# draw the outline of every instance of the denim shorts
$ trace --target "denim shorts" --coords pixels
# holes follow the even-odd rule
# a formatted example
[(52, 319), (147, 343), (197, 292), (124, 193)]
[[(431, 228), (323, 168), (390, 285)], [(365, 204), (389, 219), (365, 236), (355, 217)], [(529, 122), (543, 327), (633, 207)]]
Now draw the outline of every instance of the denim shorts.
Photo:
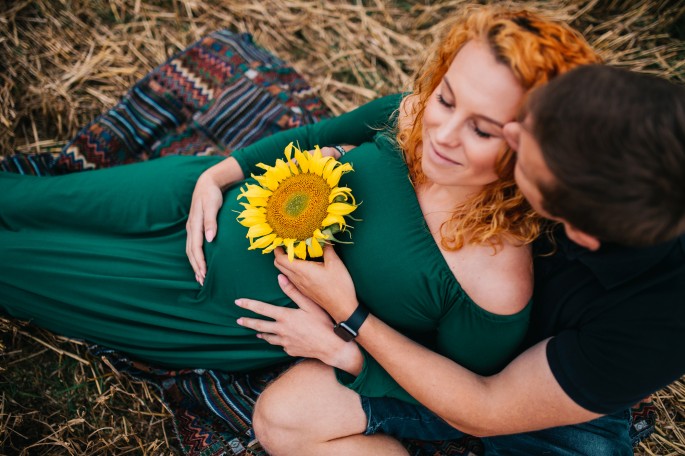
[(382, 397), (383, 398), (361, 396), (361, 405), (367, 417), (367, 427), (364, 435), (382, 433), (399, 438), (405, 438), (425, 440), (453, 440), (466, 435), (452, 427), (424, 406), (412, 404), (394, 398)]
[[(571, 456), (585, 455), (602, 456), (633, 456), (633, 450), (629, 435), (630, 419), (630, 411), (624, 410), (611, 415), (604, 416), (585, 423), (516, 434), (482, 438), (486, 456), (523, 456), (538, 455)], [(439, 440), (455, 440), (465, 436), (462, 432), (450, 426), (443, 420), (423, 406), (411, 404), (392, 398), (376, 398), (361, 396), (361, 405), (367, 416), (367, 426), (365, 434), (385, 433), (399, 439), (405, 438), (432, 441)]]

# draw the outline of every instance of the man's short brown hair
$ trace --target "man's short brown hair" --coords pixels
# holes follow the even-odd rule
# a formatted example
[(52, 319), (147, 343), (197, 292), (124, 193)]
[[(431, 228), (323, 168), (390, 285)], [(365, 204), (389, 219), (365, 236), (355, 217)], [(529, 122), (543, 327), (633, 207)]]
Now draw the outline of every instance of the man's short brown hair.
[(602, 65), (589, 65), (572, 70), (533, 92), (527, 103), (527, 110), (533, 121), (532, 132), (539, 144), (545, 161), (556, 181), (540, 189), (543, 196), (543, 207), (553, 216), (562, 218), (575, 227), (603, 241), (635, 246), (652, 245), (675, 237), (685, 232), (685, 88), (658, 77)]

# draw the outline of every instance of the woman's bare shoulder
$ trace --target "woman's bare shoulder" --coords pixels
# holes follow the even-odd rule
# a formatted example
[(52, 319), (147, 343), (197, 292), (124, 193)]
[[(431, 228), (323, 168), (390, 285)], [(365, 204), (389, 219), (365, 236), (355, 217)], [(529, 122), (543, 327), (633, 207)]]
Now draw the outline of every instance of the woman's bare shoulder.
[(505, 242), (494, 254), (491, 246), (468, 246), (461, 249), (459, 260), (453, 270), (458, 281), (464, 290), (478, 306), (494, 314), (509, 315), (519, 312), (526, 306), (532, 297), (533, 282), (532, 256), (529, 246), (517, 246)]

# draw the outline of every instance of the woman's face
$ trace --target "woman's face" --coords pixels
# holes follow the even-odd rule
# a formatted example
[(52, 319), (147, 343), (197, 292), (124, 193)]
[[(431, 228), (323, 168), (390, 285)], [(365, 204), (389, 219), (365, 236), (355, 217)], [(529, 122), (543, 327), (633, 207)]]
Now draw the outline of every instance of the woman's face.
[(479, 188), (498, 179), (495, 169), (496, 158), (506, 145), (503, 135), (503, 125), (515, 118), (525, 92), (507, 66), (496, 61), (488, 45), (480, 41), (472, 40), (465, 44), (455, 57), (442, 80), (427, 102), (423, 120), (421, 165), (424, 173), (430, 182), (446, 186), (463, 186)]

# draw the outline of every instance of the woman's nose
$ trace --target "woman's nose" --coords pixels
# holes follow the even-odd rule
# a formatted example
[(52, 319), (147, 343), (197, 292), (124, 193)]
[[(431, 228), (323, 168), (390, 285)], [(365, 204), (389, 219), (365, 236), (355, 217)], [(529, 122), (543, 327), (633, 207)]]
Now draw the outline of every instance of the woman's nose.
[(437, 128), (435, 141), (442, 145), (452, 146), (456, 146), (460, 144), (461, 138), (462, 123), (456, 116), (445, 121)]

